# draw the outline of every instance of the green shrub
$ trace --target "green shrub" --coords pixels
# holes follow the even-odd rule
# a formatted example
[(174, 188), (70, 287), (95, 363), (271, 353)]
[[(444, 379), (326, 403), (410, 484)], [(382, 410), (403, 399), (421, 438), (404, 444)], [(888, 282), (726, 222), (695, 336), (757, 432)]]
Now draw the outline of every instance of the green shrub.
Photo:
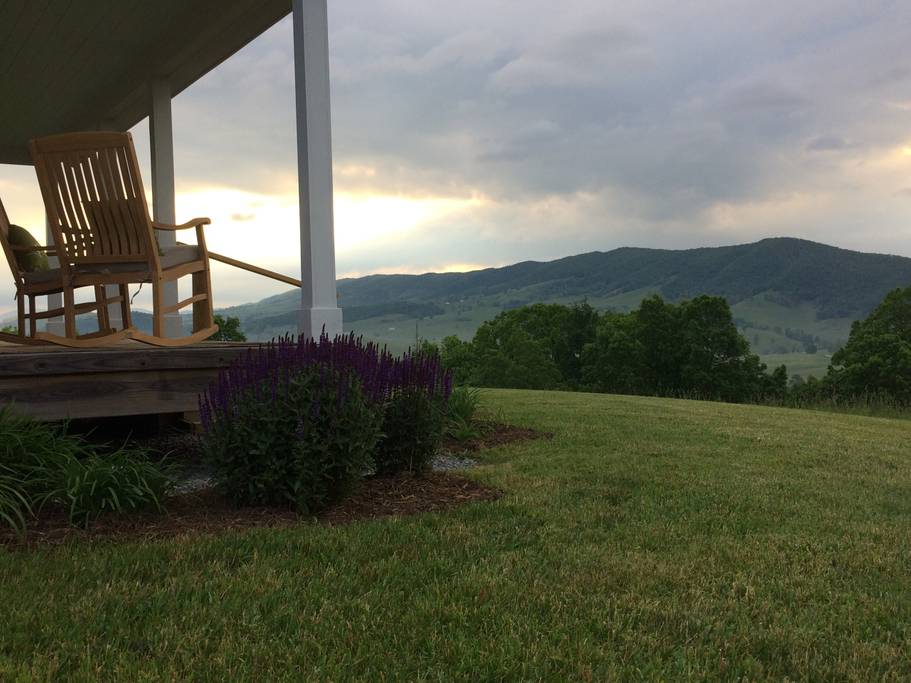
[(446, 406), (448, 419), (468, 423), (473, 422), (476, 414), (480, 406), (481, 398), (481, 393), (479, 389), (462, 386), (454, 388), (449, 398)]
[(481, 433), (477, 426), (469, 422), (465, 422), (461, 420), (448, 422), (445, 431), (446, 436), (461, 442), (478, 438)]
[(383, 414), (382, 437), (376, 447), (374, 458), (377, 475), (391, 475), (403, 472), (418, 473), (427, 470), (442, 438), (445, 404), (442, 397), (417, 388), (411, 388), (394, 393), (387, 403)]
[(316, 512), (342, 496), (370, 465), (372, 451), (379, 435), (379, 413), (366, 402), (358, 375), (314, 364), (302, 367), (282, 378), (272, 374), (256, 384), (236, 384), (231, 387), (230, 413), (218, 413), (211, 420), (203, 440), (203, 446), (218, 485), (237, 504), (290, 505), (305, 513)]
[(423, 470), (433, 453), (442, 433), (442, 407), (451, 392), (452, 379), (431, 349), (396, 356), (353, 335), (330, 338), (324, 334), (318, 339), (284, 337), (251, 351), (220, 372), (218, 378), (200, 398), (200, 414), (204, 432), (203, 442), (221, 487), (238, 503), (290, 503), (305, 511), (315, 511), (339, 495), (374, 464), (380, 473)]
[(23, 480), (14, 470), (0, 463), (0, 520), (16, 531), (20, 535), (24, 533), (27, 517), (31, 515), (31, 509), (30, 502), (26, 493)]
[(27, 521), (32, 514), (39, 497), (48, 491), (48, 479), (50, 465), (60, 459), (59, 453), (71, 454), (78, 450), (72, 441), (63, 437), (58, 429), (44, 423), (36, 422), (15, 414), (8, 405), (0, 408), (0, 520), (20, 534), (24, 533)]
[(480, 434), (475, 424), (475, 417), (480, 405), (481, 395), (480, 390), (462, 386), (454, 388), (448, 400), (446, 407), (446, 416), (445, 433), (449, 436), (458, 440), (465, 440), (475, 438)]
[(80, 438), (66, 435), (64, 429), (58, 425), (34, 421), (13, 412), (10, 405), (0, 406), (0, 462), (17, 472), (18, 476), (30, 479), (51, 461), (62, 457), (79, 456), (86, 450), (84, 444)]
[(170, 470), (162, 464), (151, 462), (141, 450), (122, 448), (110, 454), (100, 454), (82, 438), (67, 434), (64, 426), (37, 422), (15, 414), (7, 406), (0, 409), (0, 519), (19, 532), (23, 533), (28, 516), (45, 505), (59, 505), (66, 508), (70, 523), (87, 526), (101, 514), (108, 511), (124, 512), (150, 505), (160, 509), (162, 500), (171, 485)]
[(104, 512), (124, 513), (150, 507), (162, 511), (162, 501), (173, 485), (170, 468), (150, 461), (144, 452), (123, 448), (114, 452), (101, 455), (93, 453), (83, 458), (62, 458), (48, 473), (49, 490), (42, 496), (42, 500), (65, 507), (71, 524), (87, 527)]

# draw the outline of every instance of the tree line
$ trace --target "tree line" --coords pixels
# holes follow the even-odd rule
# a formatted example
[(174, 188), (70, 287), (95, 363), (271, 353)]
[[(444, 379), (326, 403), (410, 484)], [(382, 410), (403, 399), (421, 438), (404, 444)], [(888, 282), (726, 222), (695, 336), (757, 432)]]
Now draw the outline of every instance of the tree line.
[(610, 393), (695, 398), (733, 402), (805, 403), (837, 396), (849, 397), (875, 393), (905, 404), (911, 403), (911, 287), (892, 291), (867, 319), (854, 323), (848, 343), (834, 354), (825, 378), (805, 381), (798, 377), (789, 379), (785, 365), (770, 369), (761, 361), (737, 327), (725, 298), (705, 295), (673, 304), (656, 295), (643, 299), (638, 308), (627, 313), (599, 312), (586, 302), (569, 305), (536, 304), (505, 311), (480, 326), (471, 342), (450, 335), (437, 344), (425, 344), (440, 353), (444, 365), (453, 371), (456, 383), (485, 387), (589, 391)]

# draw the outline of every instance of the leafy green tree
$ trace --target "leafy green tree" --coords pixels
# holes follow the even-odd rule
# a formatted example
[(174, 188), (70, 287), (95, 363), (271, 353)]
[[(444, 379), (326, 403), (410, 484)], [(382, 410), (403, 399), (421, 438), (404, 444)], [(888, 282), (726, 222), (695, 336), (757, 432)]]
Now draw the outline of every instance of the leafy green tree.
[(708, 398), (714, 398), (729, 401), (744, 401), (780, 386), (786, 386), (787, 374), (785, 368), (783, 385), (781, 377), (776, 377), (773, 383), (765, 374), (766, 366), (760, 362), (758, 357), (750, 353), (750, 345), (736, 327), (728, 303), (723, 297), (702, 296), (680, 303), (680, 329), (678, 339), (679, 353), (681, 357), (680, 380), (682, 390)]
[(583, 386), (598, 392), (628, 394), (645, 393), (643, 379), (646, 373), (644, 347), (639, 338), (636, 315), (630, 314), (608, 314), (603, 315), (599, 323), (594, 341), (586, 346), (582, 355)]
[(453, 335), (443, 338), (440, 344), (440, 355), (443, 366), (453, 372), (453, 382), (457, 385), (464, 385), (468, 384), (473, 372), (475, 365), (474, 348), (472, 343), (464, 341)]
[(480, 327), (472, 343), (473, 357), (473, 370), (469, 376), (471, 382), (478, 385), (537, 388), (579, 387), (582, 376), (582, 353), (585, 345), (594, 340), (598, 314), (586, 302), (569, 307), (556, 304), (537, 304), (503, 312)]
[(516, 317), (508, 312), (482, 324), (476, 334), (472, 343), (474, 354), (474, 366), (469, 379), (470, 385), (494, 387), (540, 389), (554, 389), (560, 387), (562, 379), (559, 370), (551, 357), (545, 344), (527, 333)]
[(736, 327), (728, 304), (723, 298), (703, 296), (675, 305), (656, 295), (643, 300), (639, 309), (628, 314), (607, 314), (601, 319), (594, 342), (587, 346), (583, 355), (583, 375), (586, 386), (597, 391), (672, 396), (691, 395), (709, 399), (732, 401), (746, 401), (773, 394), (779, 395), (786, 388), (787, 374), (779, 368), (774, 375), (766, 375), (766, 366), (750, 351), (749, 344)]
[[(764, 378), (762, 394), (764, 398), (770, 398), (783, 399), (788, 395), (789, 380), (788, 371), (786, 365), (782, 364), (774, 369), (771, 374), (764, 374)], [(799, 375), (794, 376), (799, 378)]]
[(684, 388), (680, 375), (683, 359), (680, 335), (680, 326), (679, 310), (673, 304), (667, 303), (657, 294), (644, 299), (635, 314), (638, 339), (643, 347), (644, 361), (643, 383), (639, 392), (648, 394), (669, 395), (679, 394)]
[(219, 326), (219, 331), (212, 335), (208, 340), (213, 341), (242, 342), (247, 341), (246, 335), (241, 331), (239, 318), (232, 316), (225, 318), (220, 314), (214, 314), (214, 323)]
[(891, 291), (868, 318), (854, 323), (847, 344), (833, 355), (827, 378), (839, 391), (851, 395), (870, 393), (885, 393), (902, 402), (911, 402), (911, 287)]
[(623, 314), (610, 312), (600, 315), (586, 303), (569, 306), (554, 304), (538, 304), (505, 311), (481, 325), (471, 343), (447, 336), (439, 347), (444, 366), (453, 370), (455, 383), (508, 388), (581, 389), (613, 393), (678, 396), (686, 395), (737, 402), (785, 396), (788, 374), (784, 365), (769, 374), (736, 326), (728, 303), (721, 297), (701, 296), (675, 305), (656, 296), (647, 297), (636, 311)]
[(500, 314), (491, 323), (498, 329), (515, 326), (521, 329), (525, 335), (536, 343), (538, 347), (559, 371), (560, 383), (569, 388), (578, 388), (582, 381), (582, 354), (585, 346), (594, 341), (599, 317), (597, 312), (586, 301), (568, 306), (557, 304), (536, 304), (510, 310)]
[(537, 304), (513, 310), (504, 315), (514, 319), (530, 337), (539, 342), (547, 355), (556, 366), (564, 383), (571, 388), (578, 387), (582, 380), (582, 353), (586, 345), (594, 341), (599, 317), (597, 313), (586, 301), (568, 306), (556, 304)]
[(422, 338), (417, 348), (422, 355), (440, 355), (440, 346), (436, 343)]

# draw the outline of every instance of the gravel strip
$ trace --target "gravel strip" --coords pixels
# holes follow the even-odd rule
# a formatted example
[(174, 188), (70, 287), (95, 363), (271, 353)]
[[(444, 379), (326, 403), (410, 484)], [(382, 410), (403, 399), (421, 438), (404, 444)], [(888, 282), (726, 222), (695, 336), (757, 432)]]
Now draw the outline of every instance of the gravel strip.
[(434, 471), (446, 471), (463, 469), (467, 469), (479, 465), (478, 461), (474, 459), (444, 454), (441, 454), (434, 457), (431, 462), (431, 466)]

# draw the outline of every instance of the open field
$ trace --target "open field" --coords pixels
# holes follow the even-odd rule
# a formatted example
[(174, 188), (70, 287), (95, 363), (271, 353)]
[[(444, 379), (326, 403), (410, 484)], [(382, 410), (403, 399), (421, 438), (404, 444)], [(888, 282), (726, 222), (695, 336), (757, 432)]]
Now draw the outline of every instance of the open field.
[(331, 528), (312, 525), (145, 543), (74, 545), (53, 550), (0, 552), (0, 596), (4, 616), (0, 641), (0, 679), (244, 680), (287, 679), (437, 680), (454, 679), (754, 679), (866, 680), (911, 678), (911, 533), (911, 422), (752, 406), (566, 393), (491, 391), (484, 393), (488, 409), (515, 423), (556, 432), (553, 441), (528, 442), (487, 452), (471, 475), (507, 491), (501, 500), (439, 514)]
[(789, 376), (797, 374), (806, 379), (812, 376), (821, 379), (826, 376), (831, 359), (831, 353), (819, 352), (815, 354), (799, 353), (777, 354), (761, 354), (761, 359), (771, 370), (783, 364), (787, 367)]

